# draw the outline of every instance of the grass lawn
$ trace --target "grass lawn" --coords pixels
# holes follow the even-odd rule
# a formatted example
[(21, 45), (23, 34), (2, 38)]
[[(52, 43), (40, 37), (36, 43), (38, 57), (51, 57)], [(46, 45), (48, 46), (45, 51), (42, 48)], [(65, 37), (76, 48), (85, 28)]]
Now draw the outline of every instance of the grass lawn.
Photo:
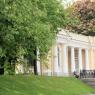
[(44, 77), (32, 76), (19, 75), (15, 76), (0, 76), (0, 95), (85, 95), (89, 93), (94, 93), (95, 91), (94, 89), (86, 85), (79, 80), (74, 78), (58, 77)]

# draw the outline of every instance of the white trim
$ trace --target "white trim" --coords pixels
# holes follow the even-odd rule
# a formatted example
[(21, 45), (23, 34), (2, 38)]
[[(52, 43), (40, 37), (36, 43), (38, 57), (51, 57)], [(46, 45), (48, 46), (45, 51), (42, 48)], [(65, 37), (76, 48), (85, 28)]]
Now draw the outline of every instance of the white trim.
[(77, 46), (75, 47), (85, 48), (83, 49), (88, 48), (95, 47), (95, 44), (92, 44), (89, 39), (91, 37), (89, 36), (84, 36), (82, 35), (69, 32), (66, 30), (63, 30), (59, 31), (59, 32), (57, 36), (57, 43), (64, 43), (68, 45), (69, 46), (73, 46), (71, 47)]

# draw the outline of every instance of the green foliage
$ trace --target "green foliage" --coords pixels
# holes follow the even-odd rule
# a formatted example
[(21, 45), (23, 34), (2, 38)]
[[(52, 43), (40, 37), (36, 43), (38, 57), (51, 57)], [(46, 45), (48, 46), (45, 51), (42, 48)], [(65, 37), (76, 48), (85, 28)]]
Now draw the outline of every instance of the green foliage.
[(67, 21), (70, 22), (66, 25), (70, 28), (68, 28), (69, 30), (74, 32), (79, 33), (86, 35), (95, 36), (95, 1), (93, 0), (83, 0), (79, 1), (76, 1), (73, 5), (69, 6), (66, 10), (69, 10), (68, 16), (67, 17)]
[(9, 63), (7, 60), (4, 64), (4, 74), (7, 75), (11, 75), (15, 74), (15, 64), (13, 63)]
[(0, 0), (0, 57), (4, 57), (5, 60), (2, 61), (4, 61), (8, 60), (9, 63), (11, 63), (11, 61), (15, 61), (19, 56), (24, 55), (29, 55), (34, 56), (34, 51), (37, 50), (38, 47), (41, 55), (46, 54), (53, 43), (55, 39), (57, 32), (57, 28), (62, 27), (63, 27), (65, 23), (64, 20), (65, 19), (64, 14), (64, 8), (58, 0)]

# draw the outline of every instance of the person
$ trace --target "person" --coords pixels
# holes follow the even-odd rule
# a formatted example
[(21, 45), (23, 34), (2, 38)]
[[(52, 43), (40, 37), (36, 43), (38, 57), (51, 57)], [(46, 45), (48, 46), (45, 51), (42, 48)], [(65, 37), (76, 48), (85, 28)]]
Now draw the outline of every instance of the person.
[(73, 74), (76, 78), (79, 78), (79, 74), (78, 73), (74, 71)]

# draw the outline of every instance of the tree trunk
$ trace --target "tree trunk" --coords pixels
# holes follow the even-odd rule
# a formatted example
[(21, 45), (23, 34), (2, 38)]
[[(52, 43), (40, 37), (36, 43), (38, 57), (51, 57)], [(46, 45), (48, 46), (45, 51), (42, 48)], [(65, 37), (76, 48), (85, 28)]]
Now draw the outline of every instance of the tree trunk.
[(34, 74), (37, 75), (38, 75), (37, 68), (37, 52), (35, 48), (34, 54), (36, 57), (33, 62), (34, 64)]
[(0, 75), (3, 75), (4, 73), (4, 57), (1, 57), (0, 60)]
[(4, 65), (3, 65), (1, 66), (0, 67), (0, 75), (4, 75)]

